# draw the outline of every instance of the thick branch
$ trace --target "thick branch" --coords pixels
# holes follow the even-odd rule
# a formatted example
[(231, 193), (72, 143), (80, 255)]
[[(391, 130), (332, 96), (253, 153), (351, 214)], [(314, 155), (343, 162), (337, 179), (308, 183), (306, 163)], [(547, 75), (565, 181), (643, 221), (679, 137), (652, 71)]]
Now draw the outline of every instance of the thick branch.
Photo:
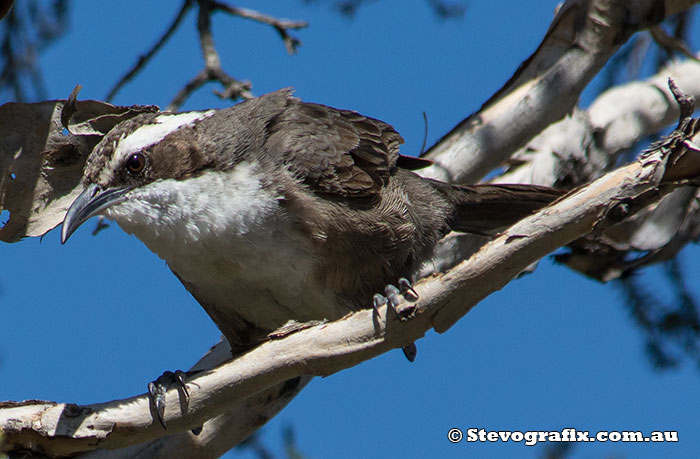
[[(681, 88), (691, 96), (700, 99), (700, 64), (695, 60), (673, 63), (648, 80), (621, 85), (602, 93), (586, 111), (577, 110), (570, 116), (550, 126), (512, 157), (513, 167), (506, 173), (496, 179), (501, 182), (521, 182), (545, 184), (581, 184), (597, 178), (619, 161), (617, 157), (633, 148), (642, 138), (655, 135), (678, 117), (678, 105), (668, 88), (667, 79), (671, 76)], [(605, 244), (588, 242), (576, 248), (573, 253), (559, 259), (578, 271), (602, 281), (608, 281), (650, 264), (663, 261), (673, 256), (700, 233), (695, 201), (698, 190), (678, 189), (658, 203), (606, 232)], [(644, 256), (627, 257), (629, 250), (649, 252)]]
[[(152, 441), (138, 444), (130, 447), (110, 450), (100, 449), (79, 456), (84, 459), (115, 459), (141, 457), (152, 459), (219, 457), (243, 441), (286, 406), (310, 381), (313, 377), (305, 376), (287, 381), (262, 391), (234, 406), (228, 411), (205, 422), (200, 432), (196, 435), (189, 431), (185, 431), (160, 437)], [(224, 340), (211, 349), (191, 370), (207, 370), (231, 359), (231, 350), (229, 344)]]
[(617, 49), (634, 33), (657, 23), (674, 13), (688, 9), (699, 0), (645, 0), (631, 4), (617, 0), (568, 0), (560, 8), (540, 46), (504, 87), (475, 114), (464, 120), (430, 149), (425, 155), (437, 164), (425, 172), (427, 176), (455, 182), (475, 182), (500, 164), (539, 132), (571, 111), (583, 90)]
[[(491, 180), (496, 183), (528, 183), (569, 188), (595, 180), (618, 164), (618, 157), (633, 148), (643, 138), (654, 135), (678, 119), (678, 105), (668, 88), (668, 78), (672, 77), (685, 92), (700, 101), (700, 64), (695, 59), (672, 63), (654, 76), (644, 81), (636, 81), (615, 87), (599, 95), (587, 110), (576, 109), (560, 121), (549, 126), (514, 154), (507, 163), (509, 167), (505, 173)], [(696, 207), (676, 202), (666, 208), (680, 217), (675, 218), (667, 214), (661, 218), (662, 223), (650, 221), (653, 231), (643, 231), (649, 244), (648, 236), (656, 235), (656, 247), (661, 247), (674, 238), (674, 248), (677, 252), (689, 241), (695, 239), (700, 227), (696, 223), (699, 219), (692, 215)], [(422, 276), (448, 269), (473, 253), (484, 243), (484, 239), (470, 234), (454, 233), (439, 242), (435, 257), (423, 267)], [(626, 232), (630, 239), (634, 239), (634, 230)], [(629, 242), (644, 250), (635, 240)], [(678, 190), (677, 193), (688, 194), (688, 190)], [(663, 250), (666, 256), (672, 255), (671, 251)], [(673, 200), (674, 196), (666, 196), (664, 200)], [(665, 207), (657, 207), (660, 212)]]
[[(597, 178), (614, 166), (619, 155), (633, 148), (641, 139), (655, 134), (664, 129), (678, 119), (678, 105), (668, 87), (668, 77), (672, 78), (688, 94), (700, 100), (700, 63), (694, 60), (687, 60), (683, 62), (675, 62), (662, 70), (658, 74), (643, 81), (636, 81), (615, 87), (599, 95), (587, 110), (575, 110), (573, 114), (550, 126), (513, 155), (513, 164), (507, 172), (498, 177), (497, 181), (507, 183), (531, 183), (551, 185), (567, 179), (577, 185)], [(576, 174), (567, 178), (564, 174)]]

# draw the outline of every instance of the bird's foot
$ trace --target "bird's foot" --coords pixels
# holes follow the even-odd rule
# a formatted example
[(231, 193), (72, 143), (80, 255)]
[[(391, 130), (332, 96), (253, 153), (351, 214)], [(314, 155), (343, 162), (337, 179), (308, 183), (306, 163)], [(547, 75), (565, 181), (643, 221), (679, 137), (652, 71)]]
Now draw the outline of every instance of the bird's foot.
[(164, 417), (166, 392), (173, 384), (177, 384), (179, 390), (180, 388), (188, 400), (189, 398), (189, 391), (186, 385), (185, 381), (187, 374), (180, 370), (174, 372), (170, 371), (166, 371), (154, 381), (148, 383), (148, 389), (149, 399), (156, 412), (157, 418), (164, 429), (167, 429), (166, 423)]
[[(400, 310), (398, 306), (401, 304), (400, 294), (406, 301), (415, 302), (419, 296), (408, 279), (404, 278), (400, 278), (398, 282), (399, 288), (391, 284), (386, 286), (384, 291), (385, 295), (375, 294), (373, 298), (373, 306), (376, 314), (379, 316), (379, 308), (387, 304), (389, 309), (393, 310), (399, 320), (404, 321), (411, 319), (415, 313), (415, 306), (411, 304), (406, 304)], [(417, 349), (415, 343), (410, 344), (401, 348), (407, 359), (411, 362), (415, 360), (417, 353)]]
[(400, 278), (398, 282), (399, 282), (399, 286), (401, 294), (409, 301), (413, 301), (414, 302), (418, 300), (419, 296), (409, 280), (405, 278)]
[(404, 321), (408, 320), (413, 317), (416, 308), (411, 304), (404, 305), (399, 309), (401, 301), (400, 295), (408, 301), (415, 302), (419, 297), (409, 280), (405, 278), (400, 278), (398, 282), (399, 287), (390, 284), (385, 287), (384, 292), (385, 295), (375, 294), (373, 298), (373, 304), (375, 312), (379, 315), (379, 307), (386, 305), (394, 312), (399, 320)]

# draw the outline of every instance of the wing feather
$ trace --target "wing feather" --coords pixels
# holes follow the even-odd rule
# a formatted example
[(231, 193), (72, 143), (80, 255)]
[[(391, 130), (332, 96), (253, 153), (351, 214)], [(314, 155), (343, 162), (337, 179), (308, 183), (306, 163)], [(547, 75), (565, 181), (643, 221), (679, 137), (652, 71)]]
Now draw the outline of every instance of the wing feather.
[(322, 105), (307, 103), (292, 99), (286, 109), (268, 123), (268, 138), (265, 146), (271, 154), (278, 155), (294, 174), (316, 193), (344, 198), (372, 198), (385, 185), (396, 167), (399, 156), (399, 146), (403, 141), (400, 135), (388, 124), (352, 111), (336, 109)]

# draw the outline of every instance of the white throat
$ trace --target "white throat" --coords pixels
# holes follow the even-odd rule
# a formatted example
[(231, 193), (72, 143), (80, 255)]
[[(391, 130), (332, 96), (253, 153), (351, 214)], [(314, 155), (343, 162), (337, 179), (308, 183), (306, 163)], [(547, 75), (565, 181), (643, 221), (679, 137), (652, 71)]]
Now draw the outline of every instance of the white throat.
[(183, 180), (160, 180), (131, 191), (123, 202), (109, 208), (105, 212), (107, 217), (115, 220), (125, 231), (138, 237), (153, 251), (170, 263), (182, 256), (191, 256), (204, 249), (214, 249), (232, 239), (265, 237), (271, 230), (267, 226), (277, 213), (280, 197), (268, 190), (262, 188), (259, 173), (252, 164), (243, 162), (228, 172), (208, 171), (196, 177)]
[(186, 283), (196, 287), (198, 300), (207, 305), (209, 312), (221, 318), (231, 311), (252, 322), (271, 330), (281, 326), (291, 318), (302, 321), (327, 317), (340, 317), (347, 310), (327, 310), (335, 295), (323, 285), (317, 285), (315, 249), (308, 235), (299, 229), (280, 205), (282, 197), (262, 186), (259, 169), (249, 163), (241, 163), (233, 170), (225, 172), (210, 171), (191, 179), (158, 181), (130, 192), (125, 201), (106, 210), (107, 217), (115, 220), (127, 232), (135, 235), (169, 264), (170, 268)]

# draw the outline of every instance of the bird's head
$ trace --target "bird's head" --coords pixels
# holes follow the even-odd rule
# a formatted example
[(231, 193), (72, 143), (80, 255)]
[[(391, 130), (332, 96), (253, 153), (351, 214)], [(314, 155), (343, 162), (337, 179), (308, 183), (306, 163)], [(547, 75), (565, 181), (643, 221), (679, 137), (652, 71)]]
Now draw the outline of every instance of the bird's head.
[(212, 115), (214, 110), (177, 113), (150, 113), (140, 115), (119, 124), (109, 132), (93, 150), (86, 163), (83, 179), (84, 190), (71, 205), (64, 219), (61, 235), (62, 243), (85, 221), (95, 215), (105, 214), (118, 220), (120, 213), (115, 210), (127, 201), (145, 201), (149, 195), (155, 198), (153, 185), (160, 181), (170, 179), (181, 180), (197, 173), (207, 167), (210, 160), (202, 150), (202, 144), (197, 134), (198, 124)]
[(203, 225), (193, 220), (206, 220), (208, 226), (218, 227), (231, 222), (222, 222), (219, 214), (225, 209), (225, 218), (230, 220), (235, 212), (239, 231), (244, 233), (251, 222), (269, 203), (260, 201), (261, 178), (257, 167), (271, 120), (288, 108), (295, 101), (289, 89), (282, 89), (225, 109), (176, 113), (152, 113), (142, 114), (118, 124), (94, 148), (86, 163), (83, 179), (84, 190), (70, 207), (64, 219), (61, 236), (62, 243), (84, 222), (91, 217), (100, 214), (115, 220), (122, 228), (143, 240), (156, 232), (165, 237), (176, 221), (190, 226), (190, 235), (196, 238)]

